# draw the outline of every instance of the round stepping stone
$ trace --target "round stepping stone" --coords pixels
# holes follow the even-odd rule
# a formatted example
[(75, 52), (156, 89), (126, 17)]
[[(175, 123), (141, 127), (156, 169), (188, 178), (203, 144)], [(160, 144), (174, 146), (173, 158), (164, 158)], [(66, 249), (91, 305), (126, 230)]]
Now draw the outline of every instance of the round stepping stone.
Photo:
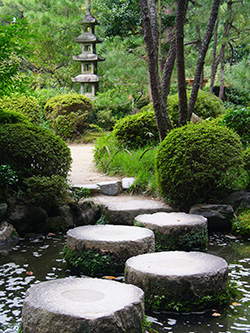
[(228, 266), (227, 262), (222, 258), (212, 255), (200, 252), (168, 251), (170, 252), (162, 252), (140, 255), (127, 260), (125, 270), (125, 281), (135, 285), (144, 290), (145, 294), (146, 309), (153, 310), (175, 310), (183, 312), (199, 311), (216, 306), (220, 303), (219, 299), (227, 294)]
[(126, 332), (137, 333), (141, 331), (141, 324), (144, 314), (144, 310), (143, 291), (135, 286), (113, 281), (89, 278), (67, 278), (43, 282), (35, 285), (28, 289), (23, 305), (22, 316), (22, 333), (49, 333), (54, 332), (69, 333), (96, 332), (94, 333)]
[(117, 225), (133, 225), (134, 218), (138, 215), (142, 214), (146, 214), (160, 212), (172, 212), (173, 208), (161, 200), (151, 199), (141, 196), (120, 195), (115, 197), (110, 198), (109, 196), (98, 196), (94, 198), (91, 198), (91, 201), (96, 204), (101, 205), (104, 209), (105, 215), (110, 222), (110, 224)]
[(109, 275), (123, 272), (125, 263), (127, 259), (133, 256), (154, 251), (155, 247), (155, 241), (154, 234), (150, 229), (131, 226), (97, 225), (92, 226), (88, 225), (72, 229), (67, 232), (67, 250), (64, 251), (66, 261), (72, 266), (79, 269), (84, 274), (90, 276), (98, 276)]
[(152, 214), (143, 214), (135, 217), (134, 225), (143, 226), (151, 230), (155, 233), (156, 247), (157, 248), (168, 250), (181, 250), (188, 251), (196, 249), (204, 249), (206, 246), (208, 237), (207, 234), (207, 219), (200, 215), (173, 212), (169, 213), (163, 212), (159, 212)]

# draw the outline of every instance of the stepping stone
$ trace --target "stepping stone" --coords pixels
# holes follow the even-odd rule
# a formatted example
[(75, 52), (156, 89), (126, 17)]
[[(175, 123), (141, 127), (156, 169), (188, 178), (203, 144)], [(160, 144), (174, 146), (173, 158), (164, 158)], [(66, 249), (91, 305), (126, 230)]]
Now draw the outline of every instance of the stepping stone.
[(122, 185), (121, 181), (117, 180), (119, 181), (109, 181), (101, 182), (97, 184), (100, 188), (100, 192), (105, 195), (111, 196), (115, 196), (120, 194), (122, 191)]
[(99, 186), (95, 184), (86, 184), (84, 185), (75, 185), (71, 186), (72, 191), (74, 191), (76, 189), (86, 188), (89, 189), (91, 195), (101, 194), (99, 193), (101, 193), (100, 186)]
[(49, 333), (53, 332), (68, 333), (72, 333), (93, 332), (97, 333), (126, 332), (136, 333), (141, 332), (141, 325), (144, 315), (143, 291), (135, 286), (113, 281), (89, 278), (67, 278), (43, 282), (35, 285), (28, 289), (23, 305), (22, 316), (22, 333)]
[(131, 226), (99, 225), (89, 226), (89, 225), (72, 229), (67, 232), (67, 250), (64, 250), (65, 256), (65, 260), (72, 266), (76, 268), (86, 275), (91, 276), (99, 276), (116, 274), (122, 272), (123, 272), (125, 263), (127, 259), (133, 256), (154, 251), (155, 245), (154, 233), (150, 229)]
[(152, 230), (155, 234), (156, 248), (170, 250), (181, 250), (188, 251), (196, 249), (204, 249), (206, 246), (208, 237), (207, 234), (207, 219), (200, 215), (181, 213), (174, 213), (159, 212), (152, 214), (143, 214), (135, 217), (134, 225), (139, 226), (143, 226), (147, 228)]
[(146, 198), (142, 196), (118, 195), (120, 196), (110, 198), (106, 196), (98, 196), (92, 199), (93, 202), (103, 207), (104, 213), (107, 218), (111, 224), (116, 225), (133, 225), (134, 219), (137, 216), (141, 214), (149, 214), (159, 212), (171, 212), (175, 210), (163, 201)]
[(133, 284), (141, 288), (145, 293), (146, 310), (164, 310), (166, 311), (175, 310), (183, 312), (199, 311), (216, 306), (221, 295), (226, 295), (228, 276), (228, 264), (224, 259), (208, 254), (200, 252), (168, 251), (170, 252), (160, 252), (140, 255), (127, 260), (125, 270), (125, 282)]

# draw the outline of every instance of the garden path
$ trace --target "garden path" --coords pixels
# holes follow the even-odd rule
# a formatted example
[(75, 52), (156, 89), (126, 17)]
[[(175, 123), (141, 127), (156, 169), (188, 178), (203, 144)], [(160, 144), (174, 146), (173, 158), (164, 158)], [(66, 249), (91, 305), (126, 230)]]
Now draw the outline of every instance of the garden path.
[(70, 182), (74, 185), (85, 184), (95, 184), (99, 182), (119, 179), (119, 177), (112, 177), (102, 173), (97, 170), (93, 161), (94, 157), (94, 144), (68, 144), (69, 148), (70, 148), (73, 161), (72, 164), (71, 171), (69, 175)]

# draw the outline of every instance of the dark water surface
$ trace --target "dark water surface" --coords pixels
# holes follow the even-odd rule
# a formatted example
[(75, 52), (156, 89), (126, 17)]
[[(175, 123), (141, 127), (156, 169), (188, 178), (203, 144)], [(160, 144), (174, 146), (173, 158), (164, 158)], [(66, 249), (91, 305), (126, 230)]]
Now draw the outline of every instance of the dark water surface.
[[(236, 283), (239, 293), (233, 304), (217, 315), (219, 316), (214, 316), (214, 312), (210, 311), (200, 314), (182, 315), (158, 313), (148, 314), (148, 320), (152, 321), (152, 327), (159, 332), (180, 333), (202, 333), (243, 332), (250, 333), (250, 241), (219, 234), (214, 234), (210, 236), (208, 249), (208, 253), (223, 257), (229, 264), (229, 275), (231, 280)], [(35, 283), (42, 281), (69, 276), (70, 272), (66, 269), (62, 256), (62, 250), (65, 243), (65, 236), (61, 235), (53, 235), (31, 241), (22, 240), (6, 255), (0, 255), (0, 332), (17, 332), (21, 321), (21, 313), (22, 305), (26, 290)]]

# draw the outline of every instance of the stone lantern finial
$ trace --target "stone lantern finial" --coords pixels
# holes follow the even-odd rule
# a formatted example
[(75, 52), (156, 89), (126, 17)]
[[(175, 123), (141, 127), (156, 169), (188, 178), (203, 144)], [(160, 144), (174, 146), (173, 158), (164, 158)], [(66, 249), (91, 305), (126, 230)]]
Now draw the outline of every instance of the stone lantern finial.
[(86, 0), (85, 4), (86, 6), (86, 15), (91, 15), (90, 12), (90, 5), (89, 0)]

